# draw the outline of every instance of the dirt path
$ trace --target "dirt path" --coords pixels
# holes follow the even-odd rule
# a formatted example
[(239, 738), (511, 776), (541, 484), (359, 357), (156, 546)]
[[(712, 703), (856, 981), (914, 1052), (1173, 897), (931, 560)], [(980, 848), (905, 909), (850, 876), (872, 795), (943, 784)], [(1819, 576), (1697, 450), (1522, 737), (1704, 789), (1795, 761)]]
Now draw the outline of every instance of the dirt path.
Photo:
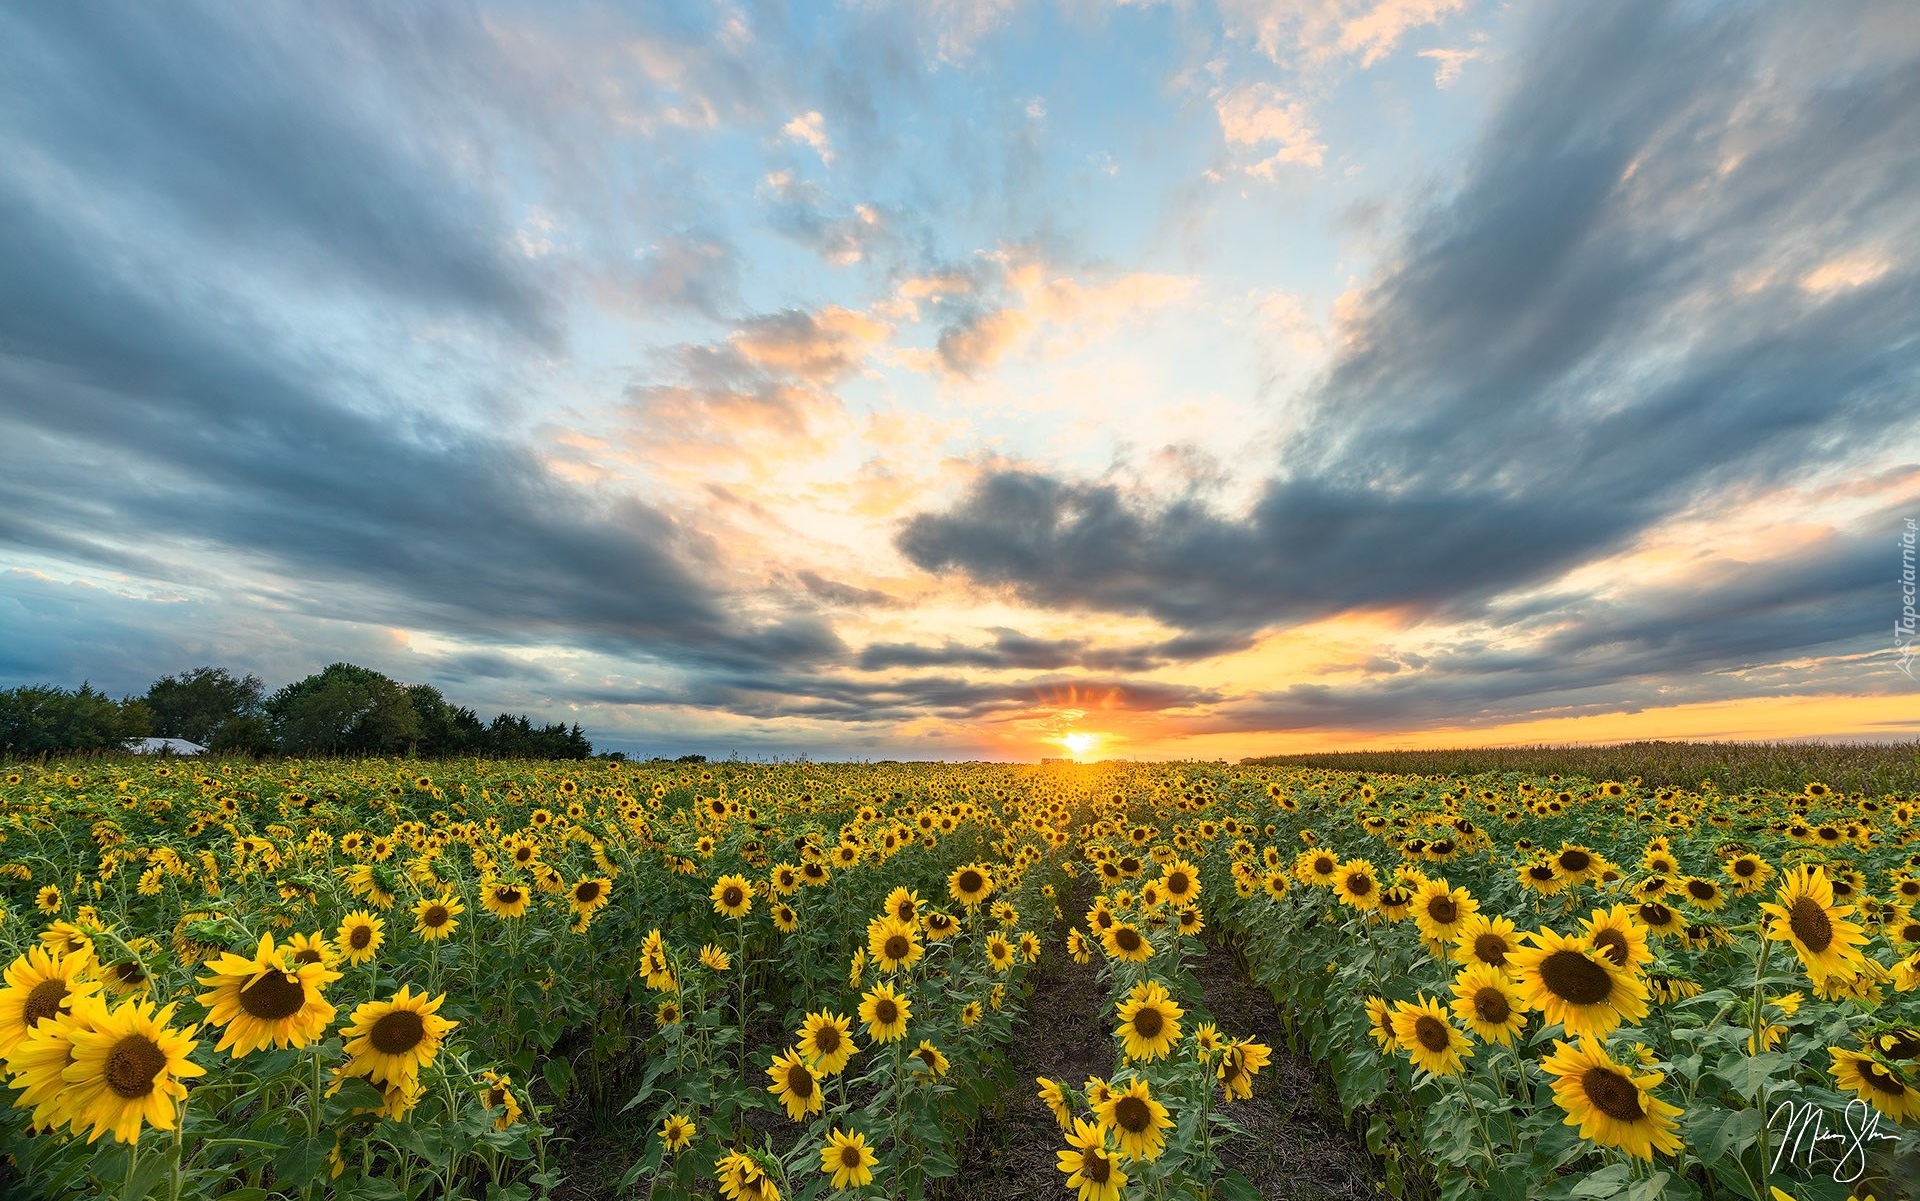
[(1345, 1128), (1336, 1096), (1324, 1068), (1289, 1053), (1277, 1012), (1269, 996), (1248, 978), (1231, 947), (1214, 944), (1191, 966), (1202, 987), (1208, 1009), (1224, 1034), (1234, 1037), (1251, 1037), (1273, 1048), (1273, 1060), (1256, 1078), (1253, 1098), (1229, 1105), (1228, 1114), (1254, 1137), (1232, 1139), (1221, 1152), (1224, 1165), (1245, 1175), (1269, 1201), (1322, 1201), (1379, 1197), (1382, 1172), (1358, 1135)]

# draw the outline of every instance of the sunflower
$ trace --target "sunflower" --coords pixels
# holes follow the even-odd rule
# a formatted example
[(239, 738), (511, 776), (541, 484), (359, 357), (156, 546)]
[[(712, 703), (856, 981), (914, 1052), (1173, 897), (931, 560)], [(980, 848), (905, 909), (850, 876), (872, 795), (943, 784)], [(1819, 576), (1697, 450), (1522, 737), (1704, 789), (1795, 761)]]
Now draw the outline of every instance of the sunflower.
[(1072, 1110), (1064, 1086), (1046, 1077), (1035, 1077), (1038, 1088), (1037, 1096), (1053, 1115), (1063, 1131), (1071, 1130), (1073, 1119)]
[(482, 1074), (483, 1087), (479, 1095), (483, 1108), (489, 1111), (502, 1110), (500, 1116), (495, 1119), (495, 1131), (506, 1131), (522, 1116), (522, 1110), (512, 1090), (510, 1077), (485, 1070)]
[(1832, 885), (1823, 869), (1803, 864), (1786, 874), (1773, 903), (1761, 902), (1760, 909), (1773, 920), (1768, 924), (1767, 938), (1791, 943), (1816, 986), (1831, 976), (1848, 976), (1857, 971), (1862, 959), (1859, 948), (1866, 938), (1860, 925), (1843, 919), (1853, 908), (1834, 906)]
[(1146, 961), (1153, 953), (1154, 949), (1150, 941), (1135, 927), (1129, 923), (1119, 922), (1103, 932), (1102, 942), (1108, 956), (1123, 962), (1137, 963)]
[(1721, 870), (1729, 879), (1735, 892), (1744, 895), (1756, 892), (1763, 888), (1775, 873), (1775, 868), (1754, 854), (1739, 854), (1723, 862)]
[(1414, 891), (1412, 907), (1414, 919), (1423, 938), (1435, 942), (1452, 943), (1466, 922), (1477, 914), (1480, 905), (1463, 886), (1450, 888), (1446, 879), (1429, 880)]
[(1449, 1007), (1483, 1042), (1509, 1044), (1524, 1027), (1529, 1006), (1512, 980), (1502, 968), (1484, 964), (1473, 964), (1462, 969), (1451, 988), (1456, 998)]
[(1118, 1008), (1119, 1023), (1114, 1032), (1122, 1041), (1126, 1059), (1152, 1061), (1164, 1057), (1181, 1038), (1180, 1020), (1185, 1011), (1157, 980), (1144, 980), (1134, 985), (1127, 999)]
[(1650, 935), (1665, 939), (1683, 937), (1686, 924), (1679, 913), (1668, 905), (1656, 900), (1646, 900), (1636, 907), (1633, 912), (1638, 922), (1646, 928)]
[(796, 1048), (775, 1057), (766, 1072), (771, 1082), (768, 1092), (782, 1101), (791, 1119), (797, 1121), (806, 1116), (820, 1112), (824, 1101), (824, 1095), (814, 1071), (806, 1064)]
[(857, 1132), (847, 1133), (835, 1128), (830, 1130), (827, 1144), (820, 1151), (822, 1173), (832, 1175), (831, 1185), (836, 1189), (858, 1188), (871, 1184), (873, 1177), (871, 1169), (878, 1161), (876, 1153), (867, 1145), (863, 1134)]
[(348, 1026), (341, 1031), (350, 1060), (349, 1071), (366, 1076), (375, 1083), (414, 1082), (421, 1068), (431, 1063), (446, 1036), (459, 1024), (436, 1015), (445, 998), (444, 994), (429, 1001), (425, 993), (414, 994), (409, 986), (405, 986), (388, 1001), (367, 1001), (357, 1007)]
[(781, 902), (773, 905), (771, 913), (773, 921), (777, 929), (783, 933), (791, 933), (798, 929), (799, 921), (797, 912), (787, 903)]
[(47, 885), (39, 889), (36, 895), (36, 907), (44, 914), (52, 914), (60, 911), (62, 904), (62, 895), (59, 888), (54, 885)]
[(1015, 955), (1013, 946), (997, 931), (989, 935), (986, 947), (987, 960), (996, 972), (1003, 973), (1009, 971), (1013, 964)]
[(950, 1064), (946, 1057), (931, 1041), (923, 1040), (911, 1055), (919, 1064), (915, 1071), (927, 1071), (935, 1078), (945, 1075), (949, 1071)]
[(94, 963), (90, 954), (81, 951), (59, 957), (40, 947), (31, 947), (4, 972), (5, 987), (0, 989), (0, 1061), (4, 1061), (41, 1021), (71, 1012), (75, 1004), (100, 992), (100, 983), (87, 978)]
[(1115, 1136), (1118, 1152), (1128, 1160), (1150, 1162), (1160, 1157), (1165, 1148), (1165, 1130), (1174, 1125), (1167, 1108), (1152, 1096), (1147, 1081), (1136, 1077), (1123, 1090), (1117, 1088), (1095, 1109), (1100, 1124)]
[(883, 907), (886, 914), (899, 922), (912, 926), (919, 922), (923, 902), (918, 892), (898, 885), (888, 895)]
[(858, 1010), (859, 1017), (866, 1025), (870, 1040), (877, 1043), (888, 1043), (904, 1037), (911, 1012), (910, 999), (894, 991), (890, 984), (883, 982), (864, 995)]
[(1364, 911), (1377, 908), (1380, 892), (1375, 868), (1367, 859), (1355, 858), (1346, 861), (1341, 864), (1333, 880), (1335, 894), (1342, 903)]
[(1527, 1004), (1541, 1012), (1546, 1023), (1561, 1023), (1569, 1037), (1588, 1036), (1602, 1039), (1624, 1021), (1634, 1021), (1647, 1014), (1647, 989), (1637, 975), (1617, 967), (1609, 955), (1583, 938), (1567, 938), (1545, 928), (1527, 936), (1536, 945), (1516, 951), (1509, 958), (1509, 966), (1519, 977)]
[(1677, 891), (1690, 904), (1703, 911), (1709, 912), (1721, 909), (1725, 903), (1725, 895), (1719, 886), (1712, 881), (1701, 877), (1687, 876), (1679, 881)]
[(1616, 967), (1636, 973), (1654, 958), (1647, 944), (1647, 930), (1634, 919), (1632, 907), (1622, 904), (1613, 906), (1610, 910), (1594, 910), (1590, 919), (1584, 925), (1584, 935), (1591, 945), (1604, 953)]
[(1078, 1189), (1077, 1201), (1118, 1201), (1129, 1178), (1115, 1161), (1108, 1148), (1105, 1129), (1095, 1122), (1076, 1118), (1073, 1129), (1066, 1134), (1070, 1148), (1057, 1152), (1058, 1169), (1067, 1176), (1066, 1186)]
[(1665, 1078), (1657, 1072), (1634, 1075), (1631, 1069), (1610, 1059), (1603, 1046), (1581, 1038), (1577, 1047), (1562, 1040), (1555, 1040), (1555, 1051), (1540, 1062), (1553, 1079), (1555, 1100), (1567, 1114), (1564, 1124), (1578, 1127), (1581, 1136), (1600, 1145), (1617, 1148), (1630, 1155), (1651, 1160), (1655, 1150), (1676, 1154), (1683, 1145), (1673, 1122), (1682, 1110), (1653, 1096), (1651, 1090)]
[(1604, 859), (1596, 855), (1587, 847), (1563, 842), (1560, 850), (1551, 856), (1551, 861), (1559, 878), (1568, 886), (1581, 883), (1598, 873), (1605, 865)]
[(979, 1001), (969, 1001), (961, 1009), (960, 1020), (962, 1027), (971, 1027), (978, 1024), (983, 1016), (983, 1007)]
[(956, 867), (948, 878), (948, 892), (953, 899), (970, 909), (976, 907), (990, 895), (995, 887), (990, 871), (983, 865), (975, 863)]
[(72, 1058), (60, 1074), (68, 1092), (62, 1103), (76, 1133), (90, 1123), (89, 1144), (110, 1131), (119, 1143), (133, 1143), (138, 1137), (144, 1123), (162, 1131), (174, 1129), (177, 1102), (184, 1101), (187, 1090), (182, 1080), (203, 1075), (206, 1070), (187, 1058), (197, 1044), (191, 1027), (184, 1031), (169, 1028), (175, 1007), (172, 1003), (156, 1012), (151, 1001), (130, 1000), (110, 1012), (97, 1005), (88, 1007), (88, 1023), (72, 1025), (69, 1036)]
[(1464, 919), (1454, 939), (1452, 958), (1461, 964), (1484, 964), (1504, 969), (1511, 954), (1519, 948), (1515, 924), (1503, 916), (1476, 913)]
[(915, 926), (891, 916), (872, 919), (868, 926), (868, 947), (871, 958), (881, 970), (891, 973), (911, 969), (923, 957), (925, 950)]
[(1259, 1071), (1271, 1061), (1271, 1047), (1250, 1039), (1239, 1039), (1226, 1045), (1216, 1072), (1228, 1101), (1249, 1099), (1252, 1095), (1252, 1083)]
[(1186, 907), (1198, 899), (1200, 887), (1198, 868), (1183, 859), (1176, 858), (1164, 867), (1160, 881), (1168, 900), (1176, 906)]
[(444, 940), (459, 926), (455, 916), (464, 911), (464, 905), (450, 893), (431, 898), (424, 898), (412, 907), (416, 918), (414, 931), (430, 941)]
[(750, 883), (742, 876), (735, 874), (721, 876), (714, 884), (710, 892), (715, 911), (724, 916), (735, 919), (743, 918), (752, 908), (752, 889)]
[(663, 1000), (656, 1006), (655, 1015), (656, 1028), (661, 1029), (675, 1025), (682, 1020), (682, 1010), (678, 1000), (670, 997)]
[(339, 959), (339, 951), (326, 939), (323, 930), (310, 934), (295, 933), (287, 945), (294, 963), (300, 964), (321, 963), (331, 968)]
[(1905, 1121), (1920, 1113), (1920, 1094), (1902, 1073), (1869, 1055), (1836, 1047), (1828, 1047), (1832, 1062), (1829, 1071), (1839, 1088), (1850, 1090), (1884, 1115), (1896, 1121)]
[(321, 963), (293, 964), (289, 947), (275, 947), (271, 933), (262, 935), (253, 957), (227, 953), (206, 965), (214, 974), (196, 979), (210, 990), (197, 999), (210, 1010), (208, 1021), (224, 1029), (215, 1051), (232, 1050), (236, 1059), (268, 1046), (297, 1049), (321, 1039), (337, 1011), (322, 995), (324, 988), (342, 975)]
[(11, 1087), (25, 1091), (13, 1101), (15, 1107), (31, 1110), (31, 1126), (43, 1130), (53, 1130), (67, 1123), (71, 1115), (70, 1103), (73, 1096), (61, 1074), (73, 1060), (72, 1034), (77, 1030), (94, 1029), (97, 1020), (104, 1017), (103, 1002), (97, 995), (75, 997), (71, 1011), (60, 1011), (53, 1018), (42, 1020), (0, 1063), (0, 1067), (11, 1072)]
[(582, 878), (574, 883), (569, 890), (569, 907), (580, 917), (589, 917), (610, 902), (611, 880), (603, 876)]
[(1471, 1041), (1457, 1028), (1452, 1025), (1437, 1000), (1422, 995), (1417, 1002), (1400, 1002), (1395, 1008), (1392, 1018), (1393, 1029), (1399, 1046), (1407, 1052), (1415, 1065), (1435, 1075), (1454, 1075), (1463, 1070), (1462, 1056), (1472, 1054)]
[(658, 1134), (667, 1152), (677, 1152), (686, 1148), (697, 1135), (697, 1126), (690, 1117), (682, 1113), (671, 1113), (663, 1121)]
[(821, 1076), (831, 1076), (841, 1072), (858, 1048), (851, 1034), (851, 1019), (825, 1010), (808, 1014), (796, 1034), (798, 1050)]
[(778, 1186), (761, 1165), (745, 1152), (731, 1152), (715, 1163), (714, 1174), (719, 1178), (721, 1195), (731, 1201), (777, 1201), (780, 1195)]
[(364, 910), (350, 912), (336, 931), (336, 943), (349, 965), (358, 965), (373, 959), (384, 940), (384, 920)]
[(941, 942), (957, 933), (960, 927), (959, 922), (952, 916), (942, 911), (927, 911), (921, 920), (929, 942)]

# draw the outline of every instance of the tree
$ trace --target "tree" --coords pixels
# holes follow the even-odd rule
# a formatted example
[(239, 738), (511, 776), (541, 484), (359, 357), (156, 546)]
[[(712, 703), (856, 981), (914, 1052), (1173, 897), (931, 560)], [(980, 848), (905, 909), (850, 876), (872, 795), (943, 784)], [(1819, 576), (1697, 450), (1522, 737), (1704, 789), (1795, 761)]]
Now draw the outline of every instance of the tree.
[(335, 663), (318, 673), (284, 687), (269, 698), (264, 707), (276, 744), (284, 753), (377, 755), (403, 752), (419, 735), (419, 721), (406, 687), (379, 673), (353, 664)]
[(436, 687), (417, 683), (406, 688), (419, 726), (413, 750), (421, 756), (443, 757), (472, 753), (484, 739), (486, 728), (471, 708), (451, 706)]
[(132, 739), (148, 735), (151, 717), (145, 702), (131, 697), (117, 702), (84, 682), (80, 689), (71, 692), (54, 686), (28, 686), (0, 691), (0, 755), (19, 757), (115, 749)]
[[(186, 739), (210, 747), (221, 741), (222, 728), (239, 718), (260, 716), (264, 689), (262, 682), (251, 674), (236, 679), (227, 669), (204, 666), (176, 676), (167, 676), (151, 684), (145, 700), (152, 712), (155, 736)], [(247, 745), (258, 728), (250, 725), (224, 740), (236, 749), (252, 749)]]

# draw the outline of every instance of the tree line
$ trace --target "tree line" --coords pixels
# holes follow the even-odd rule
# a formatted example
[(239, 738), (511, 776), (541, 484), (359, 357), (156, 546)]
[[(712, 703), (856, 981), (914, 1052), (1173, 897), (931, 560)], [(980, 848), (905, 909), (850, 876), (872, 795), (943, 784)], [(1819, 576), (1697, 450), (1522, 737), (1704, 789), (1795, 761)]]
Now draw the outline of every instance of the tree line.
[(47, 685), (0, 689), (0, 758), (109, 751), (143, 737), (181, 738), (226, 754), (388, 756), (586, 759), (593, 751), (579, 724), (535, 724), (525, 715), (501, 714), (486, 723), (470, 708), (452, 704), (432, 685), (400, 683), (376, 671), (348, 663), (337, 663), (268, 695), (257, 676), (236, 676), (224, 668), (202, 667), (155, 681), (144, 695), (113, 699), (85, 682), (74, 691)]

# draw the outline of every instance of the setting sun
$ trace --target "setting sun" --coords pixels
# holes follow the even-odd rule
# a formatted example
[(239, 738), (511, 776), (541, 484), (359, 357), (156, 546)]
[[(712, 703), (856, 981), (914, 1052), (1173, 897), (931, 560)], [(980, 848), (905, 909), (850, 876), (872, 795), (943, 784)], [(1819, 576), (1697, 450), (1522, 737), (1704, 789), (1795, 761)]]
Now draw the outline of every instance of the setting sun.
[(1063, 736), (1060, 740), (1070, 753), (1076, 756), (1084, 755), (1096, 745), (1099, 739), (1099, 735), (1083, 732), (1075, 732)]

